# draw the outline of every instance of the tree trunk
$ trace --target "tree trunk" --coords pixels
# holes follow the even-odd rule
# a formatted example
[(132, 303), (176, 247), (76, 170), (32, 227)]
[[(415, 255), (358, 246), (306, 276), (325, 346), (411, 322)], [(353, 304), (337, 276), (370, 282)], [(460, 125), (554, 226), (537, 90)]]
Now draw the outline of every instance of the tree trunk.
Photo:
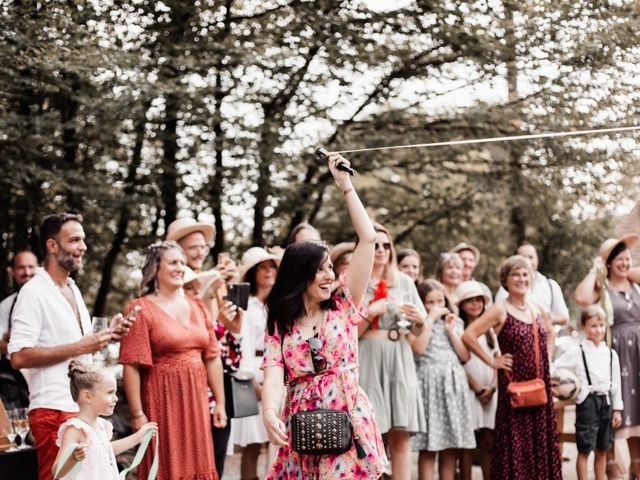
[(164, 217), (165, 228), (176, 219), (177, 213), (178, 178), (176, 165), (177, 161), (176, 157), (178, 148), (177, 141), (177, 118), (179, 106), (179, 102), (175, 95), (167, 95), (166, 102), (165, 120), (164, 124), (165, 128), (162, 134), (163, 156), (161, 164), (162, 175), (161, 180), (161, 190), (162, 204), (164, 211), (163, 219)]
[[(521, 200), (523, 192), (524, 180), (522, 175), (521, 148), (517, 143), (507, 146), (508, 151), (510, 175), (509, 185), (511, 204), (510, 214), (511, 232), (512, 238), (516, 247), (526, 239), (526, 217)], [(514, 105), (518, 98), (517, 40), (514, 33), (513, 14), (514, 6), (508, 1), (504, 1), (505, 15), (505, 34), (507, 47), (506, 54), (508, 102)]]
[(135, 191), (138, 181), (136, 173), (141, 161), (141, 154), (144, 141), (146, 124), (146, 112), (150, 106), (148, 102), (144, 107), (137, 123), (135, 132), (136, 140), (132, 154), (132, 158), (129, 165), (125, 188), (123, 193), (123, 201), (120, 208), (119, 217), (116, 232), (111, 247), (104, 260), (101, 269), (101, 281), (94, 304), (93, 316), (103, 316), (107, 301), (108, 294), (110, 290), (114, 267), (127, 235), (127, 231), (131, 215), (130, 200)]

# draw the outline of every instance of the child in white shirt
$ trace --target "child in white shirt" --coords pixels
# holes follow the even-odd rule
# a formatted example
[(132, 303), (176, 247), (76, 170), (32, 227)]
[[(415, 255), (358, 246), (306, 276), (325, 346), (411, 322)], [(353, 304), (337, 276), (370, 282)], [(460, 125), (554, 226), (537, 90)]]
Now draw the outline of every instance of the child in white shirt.
[(554, 368), (568, 368), (574, 371), (580, 380), (581, 389), (576, 400), (576, 442), (578, 453), (576, 467), (579, 480), (587, 480), (587, 463), (590, 452), (595, 451), (594, 470), (597, 480), (606, 479), (606, 452), (611, 448), (613, 441), (613, 430), (621, 426), (621, 413), (623, 405), (620, 387), (621, 382), (619, 360), (615, 351), (607, 346), (604, 340), (607, 325), (605, 313), (599, 305), (593, 305), (586, 308), (581, 314), (581, 325), (586, 337), (579, 346), (565, 352), (554, 363)]

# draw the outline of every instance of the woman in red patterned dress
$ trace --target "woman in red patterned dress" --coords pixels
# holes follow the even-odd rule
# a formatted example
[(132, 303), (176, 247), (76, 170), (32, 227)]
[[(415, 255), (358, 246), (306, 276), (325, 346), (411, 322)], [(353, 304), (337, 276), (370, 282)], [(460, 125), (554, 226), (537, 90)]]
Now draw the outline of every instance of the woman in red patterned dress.
[[(129, 303), (128, 310), (140, 306), (135, 325), (121, 345), (120, 363), (124, 364), (124, 387), (131, 413), (133, 429), (137, 429), (149, 421), (157, 421), (159, 434), (159, 461), (158, 480), (197, 479), (217, 479), (209, 417), (209, 407), (206, 387), (208, 383), (217, 400), (214, 412), (214, 426), (223, 427), (226, 423), (222, 369), (218, 345), (209, 313), (200, 299), (185, 296), (182, 290), (185, 259), (183, 251), (175, 242), (165, 241), (151, 246), (145, 261), (141, 291), (142, 296)], [(152, 459), (148, 454), (138, 471), (139, 478), (147, 478)]]
[[(526, 258), (516, 255), (505, 260), (499, 268), (500, 284), (510, 293), (505, 301), (497, 302), (468, 327), (463, 335), (463, 341), (481, 360), (499, 371), (498, 380), (498, 401), (495, 428), (495, 440), (491, 465), (491, 480), (558, 480), (562, 478), (556, 421), (550, 382), (548, 349), (552, 348), (554, 339), (553, 329), (548, 317), (536, 306), (527, 302), (526, 297), (532, 275), (531, 265)], [(540, 406), (512, 409), (507, 388), (510, 381), (518, 382), (535, 379), (538, 373), (546, 386), (547, 402)], [(481, 346), (477, 339), (492, 328), (496, 332), (502, 354), (492, 358)], [(540, 364), (536, 366), (536, 356), (534, 346), (534, 321), (537, 326), (538, 347)], [(504, 373), (510, 372), (511, 379)]]

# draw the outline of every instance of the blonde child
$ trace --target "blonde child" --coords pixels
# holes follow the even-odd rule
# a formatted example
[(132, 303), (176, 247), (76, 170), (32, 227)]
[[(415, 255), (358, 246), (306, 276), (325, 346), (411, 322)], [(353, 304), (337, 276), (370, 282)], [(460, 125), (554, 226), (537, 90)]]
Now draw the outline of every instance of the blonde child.
[(613, 430), (621, 426), (621, 412), (623, 408), (619, 359), (617, 353), (606, 345), (604, 341), (607, 325), (605, 313), (599, 305), (591, 305), (583, 310), (581, 317), (581, 326), (586, 337), (579, 346), (564, 352), (553, 364), (554, 368), (567, 368), (574, 371), (580, 380), (581, 388), (576, 401), (576, 417), (575, 424), (578, 455), (576, 466), (578, 480), (588, 479), (588, 456), (594, 451), (594, 470), (596, 480), (604, 480), (606, 476), (606, 455), (613, 445)]
[(471, 420), (470, 396), (466, 373), (462, 364), (469, 360), (470, 356), (469, 352), (462, 342), (463, 322), (453, 311), (453, 307), (449, 303), (444, 285), (434, 280), (425, 280), (418, 288), (428, 313), (427, 323), (432, 331), (426, 348), (419, 349), (415, 343), (413, 347), (416, 357), (416, 369), (422, 395), (427, 423), (426, 433), (418, 433), (411, 440), (412, 449), (419, 452), (419, 479), (424, 480), (434, 479), (435, 455), (439, 454), (439, 479), (444, 480), (453, 480), (455, 475), (456, 449), (465, 449), (476, 448)]
[[(113, 431), (111, 423), (99, 417), (112, 415), (117, 402), (115, 378), (105, 370), (75, 361), (70, 361), (68, 373), (72, 398), (79, 406), (78, 416), (68, 420), (59, 427), (57, 444), (60, 448), (52, 469), (53, 478), (63, 479), (78, 462), (82, 462), (82, 467), (75, 479), (80, 480), (118, 480), (119, 476), (115, 456), (139, 444), (148, 430), (157, 430), (157, 424), (153, 422), (146, 423), (134, 434), (119, 440), (111, 441)], [(55, 476), (61, 456), (73, 442), (78, 444), (73, 453), (62, 467), (57, 477)]]

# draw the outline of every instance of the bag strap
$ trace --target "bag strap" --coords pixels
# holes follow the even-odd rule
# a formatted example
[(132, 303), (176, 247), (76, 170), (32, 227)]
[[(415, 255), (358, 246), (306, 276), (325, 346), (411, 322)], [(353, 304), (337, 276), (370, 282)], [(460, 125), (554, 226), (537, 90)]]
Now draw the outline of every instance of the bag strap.
[[(538, 328), (537, 316), (535, 314), (532, 308), (530, 306), (530, 311), (533, 318), (533, 338), (535, 359), (536, 369), (536, 378), (541, 378), (540, 369), (541, 371), (540, 364), (541, 366), (540, 358)], [(511, 373), (505, 370), (504, 372), (509, 382), (513, 382), (512, 378)]]
[(550, 305), (550, 309), (551, 313), (553, 311), (554, 299), (554, 291), (553, 286), (550, 279), (547, 277), (545, 277), (547, 281), (550, 291), (551, 302)]
[(590, 375), (588, 368), (585, 354), (582, 345), (580, 345), (581, 353), (584, 366), (588, 384), (589, 386), (593, 385), (591, 380)]

